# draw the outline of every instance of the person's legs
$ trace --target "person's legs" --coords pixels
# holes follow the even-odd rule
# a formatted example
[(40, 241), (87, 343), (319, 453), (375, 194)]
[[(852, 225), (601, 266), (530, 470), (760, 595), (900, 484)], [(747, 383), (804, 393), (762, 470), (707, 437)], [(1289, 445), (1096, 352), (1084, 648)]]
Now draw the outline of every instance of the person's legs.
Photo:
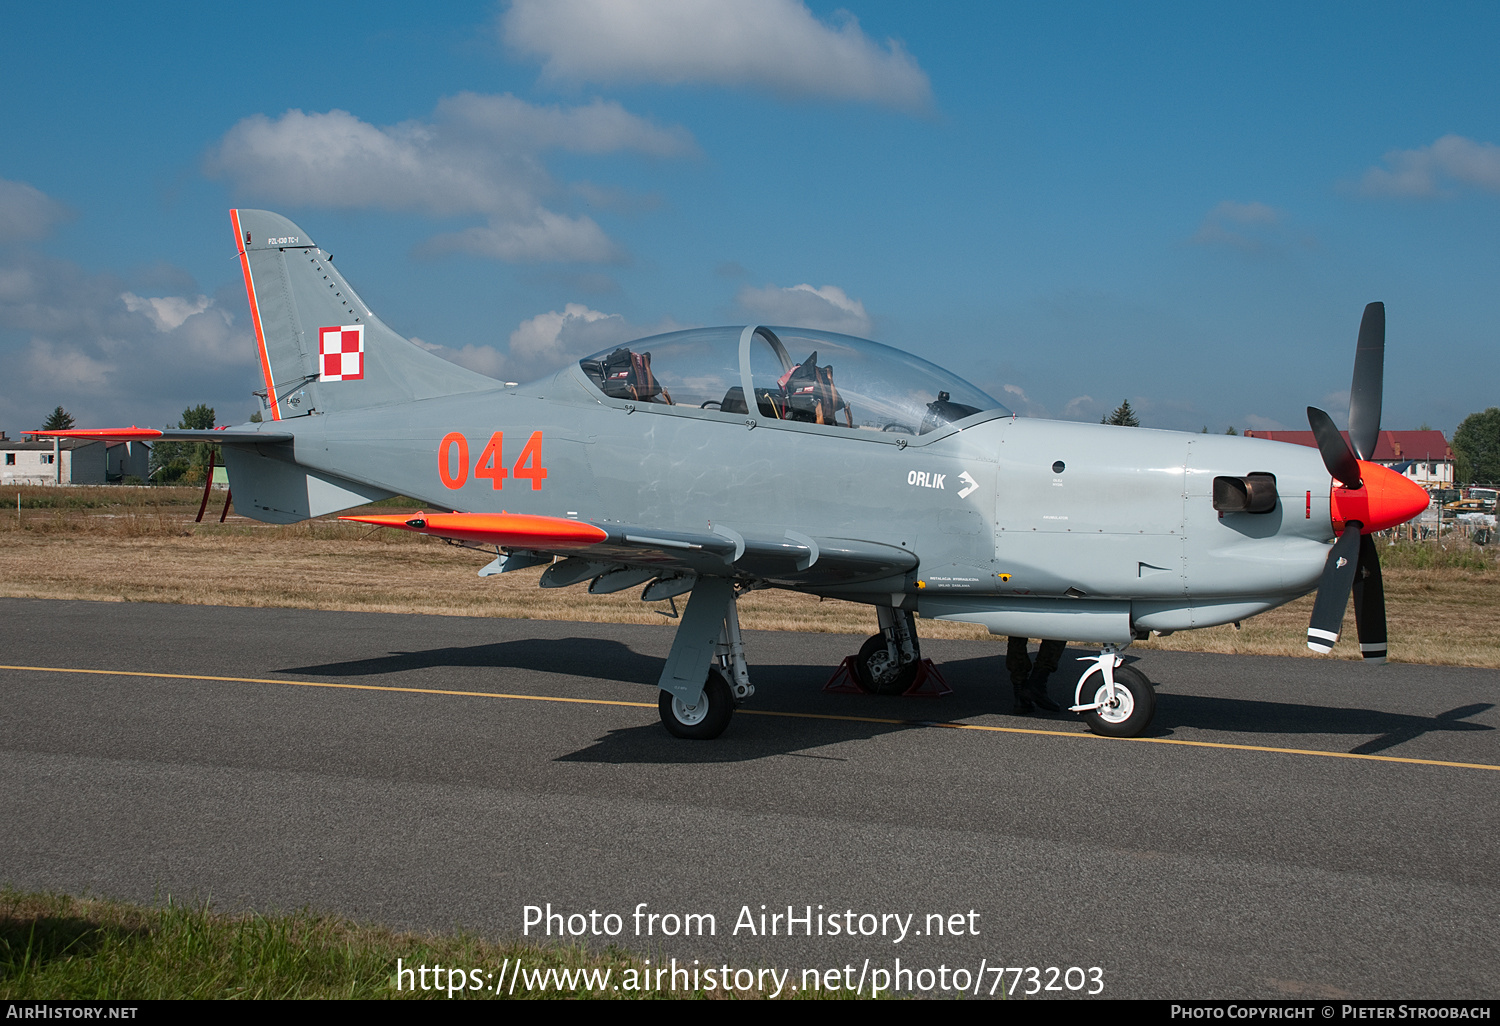
[(1045, 639), (1041, 641), (1037, 658), (1026, 682), (1026, 687), (1033, 702), (1042, 709), (1051, 712), (1060, 711), (1060, 706), (1048, 696), (1046, 684), (1051, 674), (1056, 671), (1066, 647), (1066, 641)]
[(1032, 671), (1032, 663), (1027, 650), (1028, 639), (1024, 637), (1009, 637), (1007, 646), (1006, 667), (1013, 687), (1014, 705), (1013, 711), (1015, 715), (1026, 715), (1033, 712), (1033, 703), (1028, 683), (1029, 677)]

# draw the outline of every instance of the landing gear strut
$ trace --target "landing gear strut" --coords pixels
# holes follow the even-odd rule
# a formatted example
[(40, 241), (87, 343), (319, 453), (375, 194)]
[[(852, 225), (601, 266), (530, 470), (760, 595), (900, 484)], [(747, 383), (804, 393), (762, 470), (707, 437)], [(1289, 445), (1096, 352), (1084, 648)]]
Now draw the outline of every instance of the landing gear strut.
[(668, 732), (679, 738), (702, 740), (717, 738), (727, 727), (737, 704), (755, 693), (749, 679), (737, 613), (735, 585), (724, 578), (700, 577), (692, 592), (659, 682), (659, 714)]
[[(1069, 711), (1080, 712), (1093, 733), (1112, 737), (1138, 737), (1149, 727), (1155, 711), (1155, 693), (1148, 678), (1133, 667), (1125, 666), (1118, 654), (1125, 646), (1105, 645), (1098, 657), (1085, 661), (1092, 663), (1080, 678), (1075, 691), (1075, 703)], [(1088, 679), (1097, 673), (1100, 679), (1091, 685)]]
[(910, 688), (916, 678), (921, 660), (913, 612), (879, 605), (876, 609), (881, 631), (866, 640), (854, 662), (860, 682), (869, 692), (884, 695), (900, 695)]

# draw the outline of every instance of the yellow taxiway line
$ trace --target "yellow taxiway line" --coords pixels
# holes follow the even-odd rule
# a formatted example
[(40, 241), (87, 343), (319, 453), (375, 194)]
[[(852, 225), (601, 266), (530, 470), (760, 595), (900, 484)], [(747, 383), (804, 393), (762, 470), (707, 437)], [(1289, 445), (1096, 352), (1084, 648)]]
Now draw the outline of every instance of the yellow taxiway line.
[[(1500, 765), (1446, 761), (1405, 757), (1166, 738), (1110, 738), (1083, 731), (1052, 730), (1028, 727), (1008, 727), (945, 721), (915, 720), (749, 709), (739, 709), (736, 714), (902, 726), (1036, 735), (1102, 741), (1116, 741), (1419, 765), (1452, 768), (1500, 771)], [(35, 666), (0, 665), (0, 670), (218, 682), (268, 684), (288, 686), (504, 699), (512, 700), (655, 709), (656, 703), (395, 686), (153, 672)]]

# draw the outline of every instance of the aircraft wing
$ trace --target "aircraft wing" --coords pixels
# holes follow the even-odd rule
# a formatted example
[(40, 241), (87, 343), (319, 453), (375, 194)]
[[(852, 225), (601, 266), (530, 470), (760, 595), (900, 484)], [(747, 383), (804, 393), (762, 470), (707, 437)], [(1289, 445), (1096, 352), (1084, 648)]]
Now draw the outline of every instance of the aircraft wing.
[(111, 429), (79, 429), (27, 431), (22, 433), (39, 437), (51, 437), (114, 441), (170, 441), (249, 445), (277, 443), (291, 441), (294, 437), (293, 433), (283, 431), (230, 429), (154, 429), (134, 427), (129, 428)]
[[(775, 533), (744, 534), (720, 525), (711, 531), (696, 532), (521, 514), (454, 513), (341, 517), (345, 520), (414, 531), (437, 537), (502, 547), (514, 551), (579, 558), (579, 581), (617, 566), (719, 577), (747, 576), (787, 586), (853, 583), (903, 574), (917, 567), (917, 557), (902, 547), (849, 538), (813, 538), (791, 530)], [(584, 563), (600, 565), (596, 573), (588, 573)]]

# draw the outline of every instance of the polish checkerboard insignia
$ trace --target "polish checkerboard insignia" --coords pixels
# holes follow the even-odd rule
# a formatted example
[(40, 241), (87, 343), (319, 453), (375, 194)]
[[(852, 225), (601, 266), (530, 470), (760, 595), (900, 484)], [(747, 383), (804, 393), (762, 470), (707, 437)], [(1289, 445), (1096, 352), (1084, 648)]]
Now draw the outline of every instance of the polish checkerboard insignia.
[(364, 337), (364, 324), (319, 328), (320, 348), (320, 382), (355, 380), (363, 379)]

